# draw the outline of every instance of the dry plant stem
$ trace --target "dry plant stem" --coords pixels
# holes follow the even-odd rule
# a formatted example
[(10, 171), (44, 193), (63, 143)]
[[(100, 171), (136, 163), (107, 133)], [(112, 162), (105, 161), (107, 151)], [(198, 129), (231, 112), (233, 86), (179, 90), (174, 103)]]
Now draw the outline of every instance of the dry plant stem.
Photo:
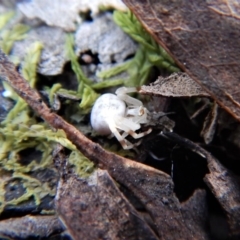
[(15, 67), (0, 50), (0, 75), (3, 80), (9, 83), (18, 94), (52, 127), (56, 129), (60, 129), (64, 130), (69, 140), (87, 157), (96, 163), (101, 169), (106, 169), (115, 180), (129, 188), (143, 203), (151, 215), (155, 223), (160, 239), (192, 239), (194, 232), (189, 232), (182, 216), (178, 200), (173, 192), (173, 183), (170, 177), (166, 174), (153, 168), (122, 157), (106, 151), (99, 145), (93, 142), (87, 138), (73, 126), (69, 124), (56, 114), (52, 112), (42, 100), (36, 90), (32, 89), (23, 77), (16, 71)]

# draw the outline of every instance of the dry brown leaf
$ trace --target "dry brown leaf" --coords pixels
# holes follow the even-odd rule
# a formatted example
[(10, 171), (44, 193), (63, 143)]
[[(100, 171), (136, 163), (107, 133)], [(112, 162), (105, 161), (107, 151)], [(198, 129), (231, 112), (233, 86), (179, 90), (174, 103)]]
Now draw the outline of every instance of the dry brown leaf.
[(218, 103), (223, 108), (240, 122), (240, 96), (239, 92), (240, 86), (240, 76), (239, 65), (240, 47), (239, 43), (240, 35), (240, 5), (232, 1), (215, 0), (211, 1), (195, 1), (181, 0), (175, 1), (171, 0), (167, 1), (149, 0), (135, 1), (137, 0), (123, 0), (126, 4), (134, 13), (139, 19), (150, 34), (167, 50), (177, 63), (185, 72), (205, 89)]
[(225, 167), (216, 159), (209, 154), (207, 155), (208, 165), (210, 173), (206, 175), (204, 180), (210, 189), (217, 199), (224, 210), (228, 219), (229, 226), (231, 234), (234, 239), (239, 239), (240, 235), (240, 220), (239, 222), (240, 216), (240, 181), (238, 177)]
[(181, 208), (182, 214), (186, 222), (186, 226), (188, 227), (190, 232), (195, 232), (195, 239), (208, 239), (206, 227), (206, 220), (208, 215), (208, 211), (206, 195), (206, 191), (204, 190), (196, 190), (190, 198), (185, 202), (181, 204)]
[(193, 80), (185, 73), (180, 72), (178, 73), (174, 73), (168, 77), (163, 77), (159, 76), (157, 80), (149, 85), (148, 87), (144, 85), (140, 87), (139, 92), (143, 94), (154, 95), (158, 95), (170, 97), (182, 97), (203, 96), (209, 96), (209, 94), (198, 84)]
[(61, 223), (57, 216), (31, 216), (30, 215), (26, 216), (17, 218), (11, 218), (4, 220), (0, 221), (0, 233), (1, 239), (32, 239), (36, 238), (36, 236), (42, 239), (43, 238), (49, 238), (51, 235), (65, 231), (64, 230), (64, 228)]
[(75, 240), (79, 239), (83, 240), (94, 239), (126, 239), (130, 240), (141, 239), (157, 240), (158, 238), (145, 221), (141, 217), (119, 190), (106, 170), (96, 170), (91, 176), (86, 179), (82, 179), (74, 175), (68, 175), (65, 179), (61, 179), (58, 185), (56, 199), (56, 210), (71, 236)]

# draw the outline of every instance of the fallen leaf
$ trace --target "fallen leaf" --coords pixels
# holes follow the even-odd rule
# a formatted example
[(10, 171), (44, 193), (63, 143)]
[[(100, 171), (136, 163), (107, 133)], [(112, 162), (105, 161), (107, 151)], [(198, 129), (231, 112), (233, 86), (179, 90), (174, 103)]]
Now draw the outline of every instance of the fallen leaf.
[(240, 236), (240, 220), (239, 222), (240, 216), (240, 181), (238, 177), (225, 167), (216, 159), (209, 154), (207, 158), (208, 162), (208, 166), (210, 171), (210, 173), (206, 175), (204, 180), (210, 189), (217, 199), (224, 210), (228, 219), (228, 222), (232, 237), (239, 238)]
[(207, 191), (198, 189), (193, 194), (189, 199), (181, 204), (181, 211), (186, 222), (186, 226), (188, 227), (190, 232), (194, 232), (195, 234), (195, 239), (208, 239), (207, 231), (206, 226), (206, 220), (208, 216), (208, 212), (206, 192)]
[(69, 232), (73, 239), (106, 239), (130, 239), (128, 240), (143, 239), (155, 240), (159, 239), (144, 220), (128, 201), (120, 191), (106, 170), (96, 170), (91, 176), (86, 179), (82, 179), (74, 175), (65, 176), (65, 179), (61, 179), (58, 185), (55, 203), (57, 212), (60, 218), (65, 225), (68, 232)]
[(61, 223), (57, 216), (35, 216), (27, 215), (27, 216), (16, 218), (11, 218), (4, 220), (0, 221), (0, 233), (1, 239), (7, 239), (5, 238), (16, 239), (21, 239), (48, 238), (52, 235), (55, 234), (60, 233), (64, 231), (64, 228)]
[(149, 85), (150, 86), (144, 86), (146, 85), (141, 86), (138, 93), (152, 95), (157, 95), (171, 97), (185, 97), (200, 96), (204, 96), (208, 97), (209, 95), (202, 87), (193, 80), (185, 73), (180, 72), (178, 73), (174, 73), (167, 77), (163, 77), (159, 76), (157, 80)]
[(140, 20), (146, 29), (170, 54), (184, 71), (207, 91), (217, 102), (222, 107), (240, 122), (240, 96), (239, 92), (240, 86), (240, 80), (239, 62), (240, 48), (239, 44), (240, 34), (239, 6), (232, 1), (203, 1), (199, 2), (186, 0), (170, 1), (144, 0), (140, 1), (132, 0), (123, 0), (126, 4)]

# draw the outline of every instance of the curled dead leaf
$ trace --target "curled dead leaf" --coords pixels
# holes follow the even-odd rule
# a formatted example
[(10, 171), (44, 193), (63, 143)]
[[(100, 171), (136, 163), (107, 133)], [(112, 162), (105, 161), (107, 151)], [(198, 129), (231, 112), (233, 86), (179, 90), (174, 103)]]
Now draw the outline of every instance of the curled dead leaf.
[(157, 80), (149, 85), (150, 86), (144, 86), (146, 85), (141, 86), (139, 92), (143, 94), (156, 95), (158, 95), (170, 97), (185, 97), (200, 96), (204, 96), (208, 97), (209, 95), (200, 85), (193, 80), (185, 73), (180, 72), (178, 73), (174, 73), (167, 77), (166, 78), (159, 76)]

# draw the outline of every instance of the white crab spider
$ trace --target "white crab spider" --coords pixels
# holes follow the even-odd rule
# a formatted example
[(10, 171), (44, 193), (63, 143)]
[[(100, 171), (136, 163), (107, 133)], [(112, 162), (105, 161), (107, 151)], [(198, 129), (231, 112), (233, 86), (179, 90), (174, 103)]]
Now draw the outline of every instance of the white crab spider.
[(140, 124), (144, 124), (148, 123), (148, 111), (143, 105), (141, 101), (130, 96), (125, 93), (137, 92), (136, 88), (130, 88), (122, 87), (116, 90), (116, 95), (109, 93), (101, 95), (97, 100), (94, 105), (92, 109), (91, 116), (91, 125), (95, 131), (102, 135), (109, 135), (113, 134), (117, 139), (120, 143), (124, 149), (130, 149), (139, 144), (140, 143), (134, 144), (130, 143), (129, 141), (125, 139), (130, 134), (134, 139), (140, 138), (150, 133), (152, 129), (148, 129), (147, 131), (140, 133), (136, 133), (135, 131), (141, 128)]

